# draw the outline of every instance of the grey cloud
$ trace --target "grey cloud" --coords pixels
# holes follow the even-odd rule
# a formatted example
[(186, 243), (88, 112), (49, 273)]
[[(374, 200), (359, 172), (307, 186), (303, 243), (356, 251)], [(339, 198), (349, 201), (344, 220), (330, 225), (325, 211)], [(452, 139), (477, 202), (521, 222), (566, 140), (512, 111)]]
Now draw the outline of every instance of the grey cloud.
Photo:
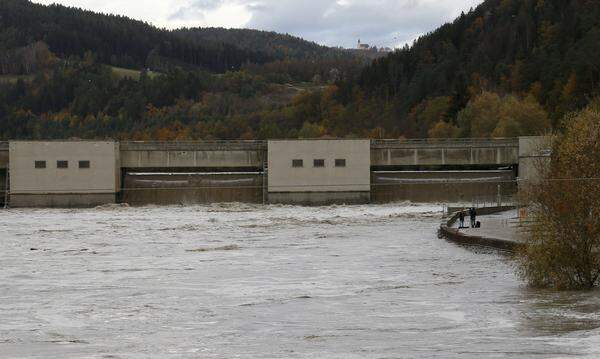
[(341, 0), (198, 0), (185, 9), (181, 9), (172, 15), (172, 19), (188, 18), (202, 14), (202, 10), (213, 9), (228, 1), (243, 4), (252, 15), (252, 19), (245, 27), (293, 34), (325, 45), (353, 47), (359, 37), (364, 42), (379, 46), (391, 46), (408, 42), (419, 35), (434, 29), (443, 23), (450, 20), (460, 12), (478, 4), (482, 0), (373, 0), (369, 1)]
[(188, 6), (182, 7), (177, 10), (168, 17), (168, 20), (184, 20), (195, 19), (199, 20), (204, 18), (203, 11), (216, 9), (227, 2), (226, 0), (195, 0)]

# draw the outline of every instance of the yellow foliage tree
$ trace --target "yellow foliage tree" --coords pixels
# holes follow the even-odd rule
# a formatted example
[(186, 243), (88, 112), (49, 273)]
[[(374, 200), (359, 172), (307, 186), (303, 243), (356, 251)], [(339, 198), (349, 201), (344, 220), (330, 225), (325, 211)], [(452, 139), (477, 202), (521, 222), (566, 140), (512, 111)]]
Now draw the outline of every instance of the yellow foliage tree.
[(450, 123), (443, 121), (439, 121), (430, 129), (428, 134), (430, 138), (454, 138), (458, 137), (460, 133), (460, 129), (456, 126)]
[(598, 177), (600, 172), (600, 101), (574, 116), (568, 116), (565, 122), (566, 132), (554, 139), (552, 159), (547, 168), (541, 168), (542, 178), (539, 184), (528, 185), (528, 192), (533, 223), (525, 246), (520, 254), (520, 274), (533, 285), (561, 289), (589, 289), (599, 284), (600, 274), (600, 181)]
[(502, 97), (494, 93), (484, 92), (471, 100), (458, 116), (458, 121), (462, 136), (479, 138), (490, 137), (513, 137), (542, 134), (549, 130), (550, 124), (547, 113), (531, 94), (524, 99), (511, 95)]

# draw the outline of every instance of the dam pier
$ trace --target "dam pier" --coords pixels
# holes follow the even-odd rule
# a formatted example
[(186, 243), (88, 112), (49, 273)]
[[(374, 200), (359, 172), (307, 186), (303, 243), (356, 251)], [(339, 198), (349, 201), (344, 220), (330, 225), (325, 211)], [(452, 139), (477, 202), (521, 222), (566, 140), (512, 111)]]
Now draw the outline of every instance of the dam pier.
[(403, 201), (432, 202), (496, 203), (510, 200), (518, 191), (518, 181), (530, 181), (535, 175), (532, 159), (540, 156), (533, 143), (541, 142), (539, 138), (526, 137), (506, 139), (407, 140), (322, 140), (221, 141), (141, 142), (89, 141), (16, 141), (0, 142), (0, 203), (12, 207), (88, 207), (111, 203), (128, 203), (132, 205), (160, 204), (197, 204), (223, 202), (278, 203), (315, 205), (341, 203), (381, 203)]

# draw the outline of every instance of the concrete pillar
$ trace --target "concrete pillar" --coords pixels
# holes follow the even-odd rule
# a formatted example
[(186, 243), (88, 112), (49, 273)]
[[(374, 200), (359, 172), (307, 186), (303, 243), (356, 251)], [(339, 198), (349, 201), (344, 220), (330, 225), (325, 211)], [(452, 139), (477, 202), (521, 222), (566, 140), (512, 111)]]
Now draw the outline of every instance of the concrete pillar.
[(414, 151), (414, 165), (417, 166), (419, 165), (418, 154), (418, 149), (415, 148)]
[(474, 151), (473, 147), (470, 147), (470, 163), (471, 165), (475, 164)]

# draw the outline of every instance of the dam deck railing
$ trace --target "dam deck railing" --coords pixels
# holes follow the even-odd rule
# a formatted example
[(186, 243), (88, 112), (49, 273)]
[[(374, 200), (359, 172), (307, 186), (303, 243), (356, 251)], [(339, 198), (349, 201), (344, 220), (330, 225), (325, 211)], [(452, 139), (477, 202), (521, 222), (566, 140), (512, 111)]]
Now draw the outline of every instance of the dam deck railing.
[(179, 151), (212, 150), (216, 151), (241, 150), (267, 150), (267, 141), (235, 141), (230, 141), (120, 141), (120, 151), (146, 151), (150, 150), (159, 151)]
[(492, 139), (470, 138), (461, 138), (459, 139), (406, 139), (391, 140), (387, 139), (377, 140), (371, 140), (371, 144), (372, 148), (421, 148), (419, 147), (434, 148), (463, 147), (474, 147), (478, 148), (495, 147), (519, 147), (519, 138), (500, 138)]
[[(121, 150), (137, 151), (135, 150), (204, 150), (208, 149), (217, 150), (230, 150), (234, 149), (247, 150), (266, 150), (268, 141), (264, 140), (188, 140), (184, 141), (119, 141)], [(462, 138), (458, 139), (374, 139), (370, 141), (373, 148), (414, 148), (425, 147), (429, 148), (444, 147), (475, 147), (479, 148), (492, 147), (519, 147), (519, 138), (500, 138), (492, 139), (470, 138)], [(9, 141), (0, 141), (0, 150), (4, 151), (9, 149)], [(336, 139), (326, 139), (329, 140), (338, 140)]]

